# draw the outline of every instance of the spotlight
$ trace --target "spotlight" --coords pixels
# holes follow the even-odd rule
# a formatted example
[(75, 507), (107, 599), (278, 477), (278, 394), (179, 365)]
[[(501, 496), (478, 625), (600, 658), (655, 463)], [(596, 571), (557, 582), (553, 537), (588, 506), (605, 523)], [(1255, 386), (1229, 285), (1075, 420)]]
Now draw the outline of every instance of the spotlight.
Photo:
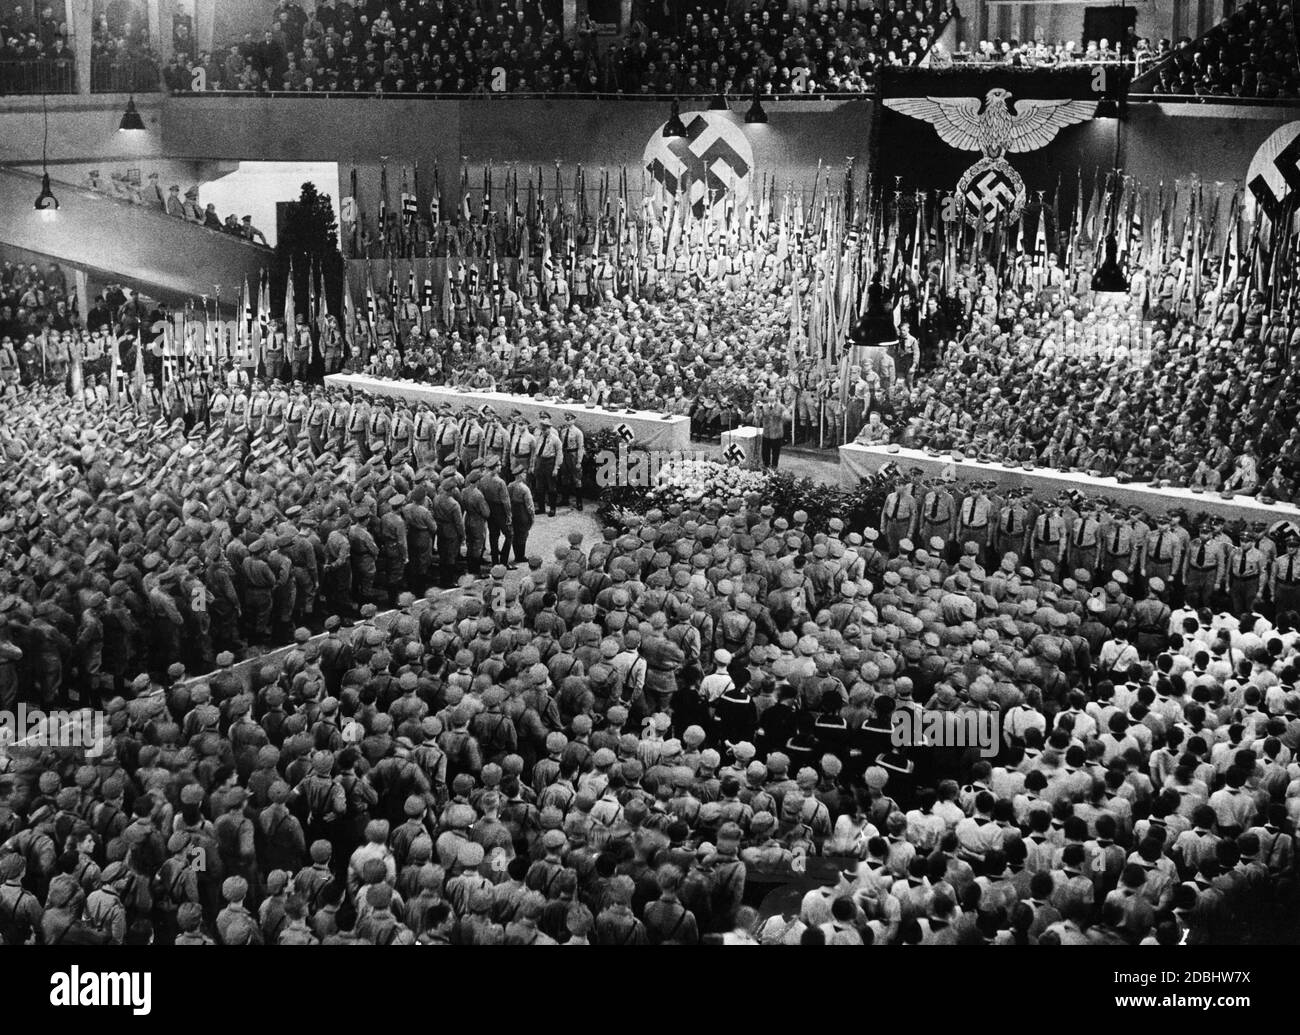
[(745, 122), (748, 124), (766, 124), (768, 120), (768, 116), (762, 106), (760, 101), (758, 84), (756, 82), (753, 94), (753, 99), (751, 105), (745, 115)]
[(145, 131), (146, 127), (144, 122), (135, 105), (133, 95), (128, 99), (128, 104), (119, 125), (119, 132), (140, 132)]
[(710, 111), (729, 111), (729, 106), (723, 93), (720, 90), (713, 98), (708, 109)]
[(40, 213), (43, 220), (48, 221), (53, 219), (59, 207), (59, 203), (51, 188), (51, 182), (48, 172), (44, 172), (42, 179), (42, 186), (34, 205), (35, 210)]
[(680, 117), (678, 100), (674, 98), (671, 105), (671, 112), (670, 117), (663, 127), (662, 134), (664, 138), (682, 138), (686, 136), (686, 129)]

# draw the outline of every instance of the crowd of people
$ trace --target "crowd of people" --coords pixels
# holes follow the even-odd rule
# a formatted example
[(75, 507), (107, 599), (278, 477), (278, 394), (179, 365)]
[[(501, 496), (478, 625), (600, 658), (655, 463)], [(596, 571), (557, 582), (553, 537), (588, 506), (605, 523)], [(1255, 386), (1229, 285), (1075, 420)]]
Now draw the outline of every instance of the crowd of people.
[(457, 270), (448, 326), (400, 300), (344, 335), (337, 321), (272, 330), (254, 355), (170, 367), (142, 331), (166, 314), (115, 288), (94, 302), (87, 326), (51, 322), (69, 300), (60, 269), (4, 265), (0, 357), (0, 708), (99, 709), (106, 719), (103, 752), (0, 743), (0, 938), (8, 942), (507, 944), (591, 943), (1076, 944), (1252, 943), (1293, 940), (1300, 700), (1300, 530), (1020, 492), (893, 471), (872, 528), (777, 512), (758, 495), (663, 507), (590, 532), (539, 540), (540, 517), (581, 503), (581, 421), (411, 404), (312, 384), (315, 365), (689, 413), (707, 435), (719, 395), (774, 433), (810, 399), (849, 433), (1033, 462), (1295, 498), (1294, 345), (1259, 297), (1213, 291), (1180, 314), (1174, 269), (1158, 268), (1125, 299), (1089, 298), (1086, 270), (961, 263), (952, 277), (892, 299), (873, 284), (873, 311), (894, 306), (898, 342), (873, 359), (827, 371), (790, 368), (791, 271), (750, 230), (617, 270), (601, 250), (541, 287), (536, 273), (478, 306)]
[[(1242, 290), (1240, 303), (1208, 291), (1194, 315), (1172, 311), (1173, 274), (1165, 269), (1156, 281), (1151, 308), (1108, 302), (1090, 308), (1065, 285), (1049, 293), (1021, 292), (1013, 284), (984, 290), (988, 315), (975, 315), (965, 332), (952, 335), (955, 318), (938, 303), (919, 318), (916, 334), (905, 325), (900, 354), (920, 356), (920, 373), (909, 382), (896, 379), (891, 389), (873, 368), (854, 374), (847, 416), (849, 437), (876, 444), (887, 442), (1119, 478), (1300, 503), (1300, 433), (1297, 429), (1300, 329), (1277, 320), (1269, 327), (1261, 293)], [(868, 428), (865, 422), (873, 409), (882, 417)]]
[[(1300, 539), (1166, 515), (1105, 517), (1077, 499), (1042, 499), (900, 473), (874, 527), (810, 529), (806, 513), (778, 514), (761, 497), (708, 499), (524, 550), (525, 571), (511, 575), (497, 472), (519, 455), (486, 427), (476, 441), (464, 413), (408, 414), (392, 404), (260, 385), (192, 414), (72, 398), (52, 387), (12, 390), (0, 415), (7, 467), (0, 488), (0, 703), (103, 708), (103, 743), (90, 751), (46, 747), (39, 737), (0, 745), (0, 938), (9, 943), (346, 944), (1246, 944), (1295, 938), (1295, 751), (1300, 738)], [(292, 649), (245, 672), (234, 666), (241, 646), (278, 638)], [(539, 461), (564, 440), (544, 426), (529, 446)], [(773, 910), (766, 893), (797, 884), (798, 907)], [(425, 589), (438, 556), (457, 589)], [(511, 481), (513, 507), (528, 488), (531, 457)], [(423, 415), (439, 434), (415, 437)]]
[(1091, 65), (1132, 61), (1138, 70), (1170, 54), (1171, 44), (1166, 37), (1153, 44), (1148, 38), (1135, 36), (1131, 42), (1105, 38), (1085, 40), (1081, 46), (1073, 40), (1059, 40), (1052, 42), (1042, 39), (1029, 40), (1003, 39), (981, 40), (973, 49), (962, 39), (951, 54), (941, 56), (958, 63), (1001, 64), (1029, 68), (1047, 68), (1081, 63)]
[(68, 44), (67, 24), (50, 4), (33, 11), (22, 5), (0, 5), (0, 95), (24, 93), (71, 93), (76, 91), (75, 57)]
[[(164, 65), (150, 46), (146, 16), (139, 5), (112, 3), (94, 22), (91, 89), (143, 91), (161, 86), (176, 94), (197, 88), (261, 92), (396, 93), (590, 93), (711, 96), (716, 94), (861, 92), (873, 88), (875, 71), (882, 64), (989, 62), (1032, 67), (1133, 58), (1139, 70), (1157, 64), (1134, 88), (1159, 94), (1264, 98), (1293, 98), (1300, 83), (1300, 62), (1291, 7), (1263, 2), (1240, 5), (1207, 34), (1171, 47), (1168, 40), (1028, 41), (993, 39), (930, 51), (947, 23), (962, 16), (953, 0), (848, 0), (827, 9), (787, 0), (634, 5), (631, 23), (610, 43), (601, 43), (592, 17), (566, 36), (559, 0), (493, 4), (455, 0), (404, 0), (358, 3), (324, 0), (309, 14), (296, 2), (278, 2), (266, 30), (200, 53), (189, 15), (174, 15), (172, 56)], [(0, 22), (0, 92), (75, 92), (75, 63), (66, 22), (48, 5), (31, 11), (19, 5)]]
[(1235, 6), (1219, 24), (1195, 40), (1183, 40), (1162, 63), (1134, 83), (1133, 91), (1170, 95), (1274, 99), (1300, 96), (1300, 56), (1293, 10), (1290, 4), (1275, 4), (1263, 0)]
[(326, 0), (309, 16), (295, 3), (278, 3), (267, 31), (194, 58), (179, 54), (163, 71), (170, 90), (191, 90), (193, 66), (202, 66), (206, 88), (247, 91), (430, 93), (591, 93), (703, 95), (765, 93), (861, 92), (872, 84), (875, 67), (884, 62), (910, 64), (924, 57), (936, 35), (959, 13), (953, 0), (854, 0), (831, 11), (779, 0), (743, 4), (712, 2), (687, 5), (634, 4), (632, 23), (612, 44), (602, 47), (590, 22), (566, 37), (559, 4), (543, 0), (501, 5), (413, 0), (360, 4)]
[(124, 170), (111, 173), (106, 180), (98, 168), (87, 173), (84, 185), (95, 192), (124, 201), (160, 210), (170, 216), (266, 246), (265, 234), (253, 225), (251, 215), (240, 217), (233, 213), (222, 219), (213, 203), (202, 206), (199, 199), (200, 185), (191, 185), (182, 195), (180, 185), (172, 184), (164, 194), (160, 173), (150, 171), (140, 183), (138, 171)]
[[(36, 263), (21, 264), (11, 259), (0, 260), (0, 342), (9, 348), (30, 338), (35, 343), (48, 327), (62, 334), (77, 332), (81, 323), (77, 310), (77, 294), (64, 269), (57, 263), (46, 263), (44, 270)], [(0, 384), (9, 379), (0, 372)]]

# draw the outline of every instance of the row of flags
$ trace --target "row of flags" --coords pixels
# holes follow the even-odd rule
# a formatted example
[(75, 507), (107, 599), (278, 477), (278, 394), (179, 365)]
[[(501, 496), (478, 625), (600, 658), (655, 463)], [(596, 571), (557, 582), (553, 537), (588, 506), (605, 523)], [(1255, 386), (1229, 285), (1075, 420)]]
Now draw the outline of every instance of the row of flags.
[[(476, 207), (464, 168), (455, 214), (444, 220), (441, 181), (436, 165), (425, 197), (417, 165), (410, 180), (402, 169), (398, 209), (387, 207), (387, 166), (381, 169), (380, 217), (397, 237), (387, 243), (386, 282), (377, 283), (372, 262), (345, 264), (341, 298), (328, 305), (322, 271), (315, 264), (307, 271), (307, 296), (300, 308), (291, 262), (282, 311), (272, 312), (269, 274), (240, 287), (235, 333), (228, 337), (214, 305), (189, 306), (163, 353), (164, 382), (226, 359), (259, 364), (279, 318), (287, 330), (286, 359), (297, 345), (293, 329), (300, 311), (312, 331), (313, 350), (332, 310), (347, 341), (375, 340), (386, 319), (429, 329), (453, 327), (458, 307), (489, 308), (495, 319), (511, 290), (523, 294), (526, 279), (535, 274), (543, 302), (555, 291), (573, 292), (590, 254), (600, 276), (612, 270), (618, 293), (643, 297), (650, 268), (662, 275), (699, 266), (704, 259), (731, 262), (742, 250), (749, 252), (744, 280), (762, 270), (791, 286), (786, 347), (789, 366), (824, 372), (848, 365), (848, 337), (871, 303), (873, 283), (892, 300), (895, 323), (906, 313), (923, 311), (930, 296), (953, 291), (961, 264), (992, 264), (1001, 276), (1015, 270), (1046, 285), (1053, 254), (1091, 270), (1101, 264), (1108, 238), (1114, 237), (1117, 261), (1129, 277), (1143, 270), (1151, 281), (1164, 270), (1176, 276), (1175, 305), (1190, 313), (1212, 286), (1223, 306), (1242, 276), (1275, 308), (1294, 309), (1299, 249), (1292, 204), (1277, 227), (1260, 217), (1248, 228), (1242, 193), (1234, 187), (1195, 180), (1143, 184), (1119, 170), (1094, 171), (1090, 192), (1081, 172), (1072, 198), (1061, 189), (1034, 193), (1017, 221), (970, 226), (964, 217), (964, 201), (950, 192), (916, 192), (859, 181), (850, 162), (841, 176), (820, 164), (811, 191), (756, 174), (743, 192), (735, 182), (698, 191), (686, 177), (671, 191), (643, 174), (640, 193), (631, 201), (628, 171), (600, 171), (592, 191), (580, 166), (567, 185), (557, 163), (552, 189), (543, 193), (540, 167), (522, 178), (513, 166), (500, 177), (486, 166)], [(502, 231), (488, 236), (484, 255), (417, 261), (408, 245), (425, 211), (428, 226), (476, 218)], [(354, 236), (361, 221), (354, 169), (351, 213)]]

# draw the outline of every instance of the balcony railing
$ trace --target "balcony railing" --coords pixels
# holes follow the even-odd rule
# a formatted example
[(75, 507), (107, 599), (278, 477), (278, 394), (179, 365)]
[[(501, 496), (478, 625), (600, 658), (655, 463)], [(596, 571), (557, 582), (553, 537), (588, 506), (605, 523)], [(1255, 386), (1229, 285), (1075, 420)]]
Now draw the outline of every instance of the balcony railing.
[(77, 92), (77, 82), (75, 65), (71, 57), (62, 59), (28, 58), (0, 60), (0, 95), (73, 94)]
[(152, 93), (160, 91), (160, 63), (152, 55), (130, 55), (115, 54), (98, 56), (92, 59), (91, 72), (91, 93)]

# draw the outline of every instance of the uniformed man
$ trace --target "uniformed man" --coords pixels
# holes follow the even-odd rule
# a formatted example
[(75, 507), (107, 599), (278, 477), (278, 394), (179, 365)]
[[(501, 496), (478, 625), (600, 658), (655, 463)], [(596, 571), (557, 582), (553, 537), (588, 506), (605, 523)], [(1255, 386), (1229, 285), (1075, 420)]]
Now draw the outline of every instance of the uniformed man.
[(464, 514), (467, 572), (476, 578), (480, 573), (488, 532), (490, 509), (479, 484), (482, 477), (482, 467), (478, 466), (468, 472), (466, 487), (461, 491), (461, 502)]
[(1226, 587), (1228, 552), (1217, 538), (1213, 537), (1209, 528), (1201, 528), (1192, 540), (1185, 554), (1182, 576), (1186, 604), (1194, 608), (1210, 607), (1214, 593), (1223, 591)]
[(270, 640), (274, 589), (278, 580), (265, 559), (268, 544), (264, 538), (258, 537), (248, 547), (248, 556), (243, 559), (242, 570), (244, 588), (243, 607), (247, 633), (254, 642), (264, 643)]
[(409, 576), (414, 590), (421, 593), (427, 586), (432, 573), (434, 544), (437, 531), (437, 526), (429, 509), (425, 504), (427, 491), (424, 485), (417, 485), (412, 488), (402, 512), (408, 535), (408, 556)]
[(1102, 529), (1093, 506), (1085, 505), (1069, 531), (1066, 554), (1068, 567), (1072, 570), (1082, 569), (1091, 573), (1097, 569), (1100, 552)]
[(506, 483), (500, 475), (500, 459), (495, 457), (490, 459), (485, 458), (484, 467), (485, 474), (480, 480), (479, 487), (489, 508), (488, 520), (489, 552), (492, 564), (502, 564), (508, 558), (511, 545), (511, 532), (512, 512), (511, 499)]
[(326, 320), (326, 325), (321, 335), (320, 346), (324, 362), (325, 374), (335, 374), (341, 369), (343, 360), (343, 339), (337, 317), (333, 315), (329, 315)]
[(390, 605), (395, 604), (405, 579), (408, 560), (408, 532), (403, 516), (403, 509), (407, 501), (404, 495), (398, 494), (381, 503), (379, 508), (377, 573), (379, 586), (386, 591)]
[(367, 425), (367, 432), (363, 457), (372, 457), (377, 456), (388, 459), (388, 437), (392, 419), (392, 403), (385, 398), (373, 404), (370, 418)]
[(1183, 558), (1180, 537), (1172, 531), (1169, 515), (1163, 514), (1158, 517), (1155, 530), (1147, 534), (1144, 556), (1144, 573), (1148, 579), (1157, 578), (1167, 582), (1171, 578), (1173, 571), (1181, 571)]
[(478, 413), (471, 407), (467, 406), (460, 421), (458, 445), (461, 468), (468, 473), (475, 462), (482, 456), (485, 433)]
[(1270, 581), (1275, 612), (1280, 615), (1285, 612), (1300, 612), (1300, 535), (1293, 533), (1286, 539), (1286, 553), (1273, 561)]
[(495, 460), (505, 469), (509, 435), (499, 416), (495, 411), (491, 411), (487, 418), (487, 426), (484, 431), (482, 454), (485, 462)]
[(312, 331), (303, 315), (299, 313), (296, 317), (296, 322), (294, 330), (293, 352), (290, 365), (292, 381), (305, 382), (313, 350)]
[(347, 426), (347, 432), (351, 439), (352, 443), (361, 459), (368, 459), (369, 453), (367, 446), (368, 438), (368, 427), (370, 419), (370, 406), (365, 396), (358, 393), (351, 403)]
[(1136, 629), (1136, 643), (1140, 656), (1145, 660), (1151, 660), (1162, 650), (1166, 642), (1171, 611), (1160, 597), (1167, 587), (1163, 579), (1158, 576), (1148, 579), (1147, 595), (1133, 605), (1133, 619)]
[(310, 403), (306, 419), (308, 438), (313, 455), (318, 457), (325, 451), (328, 432), (333, 410), (327, 396), (322, 393), (315, 396)]
[(991, 544), (994, 516), (993, 508), (987, 494), (986, 487), (983, 483), (978, 483), (973, 488), (971, 493), (961, 503), (958, 509), (957, 540), (960, 544), (975, 543), (979, 550), (979, 558), (985, 558)]
[(1229, 560), (1229, 592), (1234, 616), (1244, 614), (1254, 608), (1261, 594), (1261, 584), (1266, 562), (1264, 555), (1244, 532), (1241, 543), (1234, 549)]
[(582, 472), (585, 455), (585, 435), (578, 425), (576, 415), (570, 412), (565, 414), (565, 422), (560, 434), (562, 457), (558, 481), (560, 504), (567, 505), (571, 494), (574, 500), (575, 509), (580, 512), (583, 510), (582, 487)]
[(352, 521), (347, 531), (352, 571), (352, 585), (354, 599), (362, 604), (377, 602), (375, 583), (377, 570), (378, 546), (370, 531), (369, 525), (370, 513), (366, 507), (358, 505), (351, 513)]
[(437, 527), (441, 581), (444, 586), (453, 586), (465, 537), (465, 525), (462, 507), (452, 493), (456, 483), (450, 479), (444, 479), (440, 484), (434, 497), (431, 512)]
[(421, 402), (417, 406), (413, 420), (412, 435), (412, 447), (417, 466), (424, 466), (435, 459), (435, 436), (437, 429), (437, 420), (428, 402)]
[(413, 438), (413, 424), (405, 406), (395, 407), (391, 421), (388, 434), (388, 442), (389, 454), (394, 464), (408, 460), (414, 456), (411, 450)]
[(563, 450), (559, 433), (554, 429), (549, 411), (541, 411), (533, 463), (533, 480), (536, 487), (536, 505), (554, 518), (557, 492), (557, 483), (563, 458)]
[(1020, 490), (1013, 490), (1008, 493), (1007, 502), (999, 509), (994, 539), (994, 551), (998, 558), (1012, 552), (1018, 557), (1026, 556), (1028, 538), (1033, 522), (1033, 513), (1024, 501)]
[(896, 549), (899, 542), (912, 536), (917, 519), (917, 507), (912, 483), (899, 483), (887, 496), (881, 513), (880, 526), (887, 544), (892, 549)]
[(526, 476), (532, 471), (537, 443), (536, 438), (526, 424), (521, 411), (515, 409), (512, 414), (512, 427), (509, 435), (506, 461), (511, 481), (521, 472)]
[(1059, 505), (1050, 505), (1034, 522), (1030, 545), (1031, 555), (1036, 564), (1048, 559), (1054, 564), (1059, 563), (1064, 555), (1065, 549), (1066, 529)]
[(1098, 571), (1107, 574), (1114, 571), (1118, 571), (1128, 574), (1134, 571), (1136, 564), (1136, 542), (1133, 529), (1122, 510), (1104, 525), (1100, 539)]
[[(513, 564), (518, 565), (525, 564), (527, 555), (527, 541), (536, 513), (533, 497), (527, 483), (527, 471), (523, 469), (517, 471), (508, 486), (508, 490), (511, 507), (510, 524), (511, 544), (513, 551)], [(504, 552), (502, 563), (511, 564), (509, 552)]]

